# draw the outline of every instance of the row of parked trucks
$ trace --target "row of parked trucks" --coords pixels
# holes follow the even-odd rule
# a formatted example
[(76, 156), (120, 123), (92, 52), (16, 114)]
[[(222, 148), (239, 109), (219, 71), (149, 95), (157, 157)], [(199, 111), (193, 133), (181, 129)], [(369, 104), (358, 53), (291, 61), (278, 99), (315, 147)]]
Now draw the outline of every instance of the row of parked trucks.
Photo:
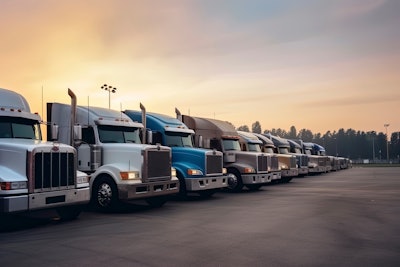
[[(16, 92), (0, 88), (0, 214), (9, 214), (54, 208), (62, 220), (76, 219), (84, 205), (90, 204), (97, 209), (105, 211), (116, 208), (121, 201), (146, 201), (150, 206), (161, 207), (172, 194), (186, 197), (194, 193), (207, 198), (219, 190), (241, 191), (245, 187), (249, 190), (257, 190), (262, 186), (272, 182), (289, 182), (293, 177), (348, 168), (348, 159), (326, 156), (323, 147), (316, 144), (303, 142), (299, 140), (289, 140), (266, 134), (259, 134), (237, 131), (233, 125), (226, 121), (182, 115), (176, 108), (176, 118), (160, 114), (148, 112), (141, 103), (140, 110), (117, 111), (98, 107), (78, 106), (75, 94), (68, 88), (68, 93), (71, 98), (71, 104), (47, 103), (47, 122), (42, 121), (38, 114), (31, 113), (29, 106), (25, 98)], [(47, 141), (42, 141), (40, 126), (43, 122), (47, 126)]]

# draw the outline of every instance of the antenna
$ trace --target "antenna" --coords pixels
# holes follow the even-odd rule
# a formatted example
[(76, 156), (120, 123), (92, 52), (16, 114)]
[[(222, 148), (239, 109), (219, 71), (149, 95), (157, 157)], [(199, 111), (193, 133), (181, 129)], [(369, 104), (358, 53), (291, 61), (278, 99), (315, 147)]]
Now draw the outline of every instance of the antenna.
[(87, 115), (87, 124), (89, 127), (89, 94), (87, 98), (87, 104), (88, 102), (87, 107), (87, 112), (88, 110)]
[(42, 87), (42, 91), (41, 89), (42, 96), (41, 94), (42, 100), (41, 98), (42, 102), (42, 115), (41, 113), (42, 117), (42, 121), (43, 121), (44, 115), (44, 110), (43, 95), (43, 84)]

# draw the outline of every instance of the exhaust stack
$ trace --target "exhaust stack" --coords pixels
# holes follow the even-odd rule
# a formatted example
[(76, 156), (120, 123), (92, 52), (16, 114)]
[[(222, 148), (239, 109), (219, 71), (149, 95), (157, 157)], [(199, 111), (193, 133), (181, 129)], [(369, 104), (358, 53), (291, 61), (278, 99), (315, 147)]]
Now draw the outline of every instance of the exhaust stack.
[(146, 142), (146, 128), (147, 130), (146, 121), (146, 110), (143, 104), (141, 102), (140, 104), (140, 108), (142, 112), (142, 123), (144, 127), (143, 126), (142, 133), (142, 143), (145, 144)]
[(180, 111), (176, 108), (175, 107), (176, 118), (181, 121), (182, 121), (182, 115)]
[(77, 98), (73, 91), (72, 90), (68, 88), (68, 94), (71, 98), (71, 116), (70, 135), (70, 145), (73, 146), (74, 146), (74, 128), (76, 121), (76, 116), (77, 102)]

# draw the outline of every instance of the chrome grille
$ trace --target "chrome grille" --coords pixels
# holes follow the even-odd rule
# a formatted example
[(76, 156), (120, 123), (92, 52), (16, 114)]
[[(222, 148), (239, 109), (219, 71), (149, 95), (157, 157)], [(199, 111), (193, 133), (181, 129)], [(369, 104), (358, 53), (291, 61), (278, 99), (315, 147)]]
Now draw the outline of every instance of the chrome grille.
[(290, 168), (296, 168), (296, 157), (292, 156), (294, 157), (291, 157), (290, 162)]
[(301, 162), (300, 166), (308, 166), (308, 156), (306, 155), (301, 155)]
[(271, 171), (278, 171), (279, 169), (279, 161), (277, 156), (272, 156), (271, 159)]
[(171, 179), (171, 165), (170, 150), (145, 150), (145, 154), (143, 166), (143, 181), (147, 181), (168, 180)]
[(34, 178), (34, 190), (37, 192), (60, 188), (64, 188), (75, 185), (75, 179), (76, 173), (74, 172), (75, 166), (75, 161), (73, 153), (61, 152), (37, 152), (34, 156), (34, 168), (33, 172)]
[(319, 157), (318, 160), (318, 166), (326, 166), (326, 161), (325, 157)]
[(257, 157), (258, 164), (257, 165), (257, 171), (268, 171), (268, 159), (269, 157), (262, 155), (261, 155)]
[(206, 155), (206, 174), (218, 174), (222, 173), (223, 163), (222, 155), (215, 155), (210, 154)]

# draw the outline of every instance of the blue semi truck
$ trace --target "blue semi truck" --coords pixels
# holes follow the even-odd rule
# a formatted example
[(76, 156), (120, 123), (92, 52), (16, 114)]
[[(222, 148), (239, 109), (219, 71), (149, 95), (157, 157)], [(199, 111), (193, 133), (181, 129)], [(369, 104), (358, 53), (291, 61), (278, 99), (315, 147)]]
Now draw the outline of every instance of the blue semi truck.
[(171, 148), (172, 152), (172, 166), (176, 169), (177, 175), (180, 181), (180, 189), (179, 194), (184, 197), (189, 194), (194, 193), (207, 198), (217, 191), (228, 186), (228, 178), (226, 174), (226, 170), (223, 166), (223, 153), (219, 151), (194, 147), (192, 138), (194, 134), (193, 130), (188, 128), (183, 122), (175, 118), (161, 114), (147, 112), (143, 105), (141, 105), (141, 111), (129, 110), (123, 112), (135, 121), (142, 122), (147, 131), (142, 134), (147, 136), (148, 143), (165, 145)]

